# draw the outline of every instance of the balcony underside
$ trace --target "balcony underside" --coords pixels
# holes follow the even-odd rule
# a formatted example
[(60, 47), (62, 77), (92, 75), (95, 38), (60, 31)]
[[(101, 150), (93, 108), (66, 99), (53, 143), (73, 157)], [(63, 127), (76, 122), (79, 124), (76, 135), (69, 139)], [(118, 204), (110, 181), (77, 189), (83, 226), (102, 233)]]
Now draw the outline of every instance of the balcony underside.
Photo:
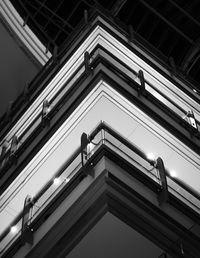
[(157, 198), (158, 193), (156, 184), (151, 180), (143, 175), (135, 168), (126, 162), (118, 155), (107, 148), (101, 148), (93, 157), (90, 161), (93, 163), (93, 173), (83, 177), (83, 170), (79, 171), (68, 187), (64, 189), (55, 198), (53, 202), (49, 204), (41, 215), (32, 225), (34, 232), (34, 244), (29, 251), (22, 246), (19, 250), (20, 245), (20, 241), (15, 244), (4, 257), (8, 257), (14, 253), (17, 252), (15, 257), (47, 257), (51, 256), (55, 257), (65, 257), (79, 242), (98, 221), (108, 212), (112, 214), (143, 235), (164, 251), (174, 257), (182, 257), (182, 247), (187, 257), (198, 257), (200, 251), (199, 246), (199, 237), (191, 232), (185, 222), (185, 209), (183, 206), (180, 213), (181, 203), (171, 195), (169, 202), (163, 206), (159, 206)]

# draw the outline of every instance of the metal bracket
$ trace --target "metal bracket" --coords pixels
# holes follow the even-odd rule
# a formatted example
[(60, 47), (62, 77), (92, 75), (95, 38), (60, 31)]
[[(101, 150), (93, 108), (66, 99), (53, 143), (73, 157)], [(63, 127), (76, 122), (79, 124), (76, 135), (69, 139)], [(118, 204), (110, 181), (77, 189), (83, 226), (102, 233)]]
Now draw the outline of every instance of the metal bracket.
[(85, 71), (87, 75), (90, 75), (93, 69), (90, 62), (91, 56), (87, 50), (84, 54), (84, 59)]
[(82, 167), (84, 167), (87, 160), (87, 153), (88, 155), (87, 150), (87, 146), (89, 142), (88, 138), (86, 133), (82, 133), (81, 138), (81, 159)]
[(8, 160), (8, 156), (6, 152), (7, 152), (8, 147), (9, 143), (8, 144), (7, 140), (5, 140), (1, 147), (0, 162), (0, 170), (3, 169)]
[(50, 109), (50, 105), (48, 101), (49, 100), (45, 100), (43, 101), (42, 116), (42, 121), (43, 125), (46, 125), (50, 120), (49, 115)]
[(83, 170), (85, 175), (86, 173), (86, 172), (92, 176), (94, 175), (93, 164), (91, 164), (91, 163), (86, 166), (86, 163), (88, 159), (88, 151), (87, 149), (88, 145), (90, 142), (88, 138), (86, 133), (82, 133), (81, 138), (81, 160)]
[(196, 121), (193, 111), (188, 111), (186, 115), (188, 119), (188, 121), (192, 127), (194, 127), (196, 130), (197, 128), (198, 130)]
[(12, 138), (11, 144), (10, 155), (16, 154), (14, 153), (17, 151), (18, 147), (18, 141), (19, 143), (18, 138), (15, 134)]
[(161, 190), (158, 195), (158, 199), (159, 205), (161, 205), (166, 202), (168, 201), (168, 188), (166, 176), (166, 173), (163, 160), (159, 157), (158, 158), (156, 162), (156, 166), (159, 172), (159, 174), (161, 182)]
[(30, 226), (29, 223), (31, 215), (31, 213), (33, 205), (33, 200), (31, 196), (29, 195), (27, 195), (24, 202), (24, 206), (22, 218), (22, 225), (21, 238), (22, 244), (28, 243), (32, 245), (33, 243), (33, 230)]
[(18, 148), (18, 145), (19, 141), (17, 136), (15, 134), (12, 138), (10, 152), (11, 163), (12, 161), (16, 162), (17, 161), (17, 157), (16, 152)]
[(145, 82), (144, 75), (142, 70), (139, 70), (138, 75), (139, 80), (140, 78), (140, 83), (141, 85), (138, 90), (138, 96), (142, 95), (140, 94), (145, 95), (146, 92), (145, 87)]

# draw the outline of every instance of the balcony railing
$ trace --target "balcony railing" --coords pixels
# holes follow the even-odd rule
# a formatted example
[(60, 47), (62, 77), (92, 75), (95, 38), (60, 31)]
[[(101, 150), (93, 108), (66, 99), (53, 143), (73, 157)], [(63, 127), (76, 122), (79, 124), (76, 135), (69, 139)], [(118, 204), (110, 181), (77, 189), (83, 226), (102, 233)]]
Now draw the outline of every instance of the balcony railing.
[[(154, 97), (157, 102), (162, 104), (166, 109), (171, 111), (174, 116), (179, 118), (183, 125), (192, 134), (196, 136), (200, 137), (200, 123), (196, 118), (194, 120), (195, 125), (191, 122), (187, 112), (191, 110), (186, 110), (178, 104), (168, 96), (161, 91), (154, 85), (145, 79), (145, 72), (144, 75), (145, 90)], [(129, 84), (136, 83), (138, 86), (138, 90), (140, 90), (141, 84), (137, 71), (133, 70), (120, 60), (112, 55), (110, 55), (104, 48), (98, 47), (92, 54), (93, 59), (92, 63), (95, 63), (98, 58), (104, 59), (109, 65), (115, 69), (115, 73), (117, 72), (124, 76), (129, 80)], [(74, 83), (78, 81), (85, 73), (85, 69), (83, 61), (76, 69), (73, 73), (63, 84), (60, 88), (58, 92), (52, 92), (49, 102), (51, 107), (50, 111), (50, 115), (58, 109), (59, 103), (64, 100), (69, 93)], [(19, 149), (26, 141), (36, 130), (43, 123), (42, 114), (42, 106), (40, 111), (39, 110), (37, 115), (32, 119), (30, 124), (26, 128), (20, 127), (20, 131), (16, 131), (19, 139), (17, 148)], [(4, 167), (9, 167), (10, 161), (9, 163), (10, 150), (12, 138), (7, 140), (7, 148), (4, 154), (2, 153), (1, 158), (0, 156), (1, 170)]]
[[(66, 162), (64, 166), (57, 173), (55, 177), (48, 182), (32, 200), (33, 204), (28, 222), (29, 228), (34, 228), (34, 224), (44, 215), (50, 204), (56, 203), (56, 197), (64, 190), (70, 188), (72, 192), (80, 181), (75, 183), (75, 178), (79, 175), (87, 176), (84, 171), (87, 171), (87, 166), (90, 165), (94, 157), (98, 157), (98, 155), (102, 149), (106, 148), (107, 151), (114, 153), (133, 167), (133, 173), (129, 171), (132, 176), (136, 176), (134, 169), (135, 167), (139, 176), (148, 178), (149, 182), (155, 185), (160, 190), (162, 187), (161, 179), (156, 166), (156, 161), (149, 159), (143, 151), (126, 139), (103, 122), (102, 121), (88, 137), (87, 151), (86, 155), (85, 164), (82, 163), (81, 154), (81, 148), (79, 147)], [(188, 186), (179, 180), (172, 178), (166, 169), (165, 173), (166, 173), (168, 188), (170, 194), (184, 203), (200, 215), (200, 195)], [(8, 228), (1, 234), (0, 239), (1, 247), (0, 254), (3, 255), (22, 234), (22, 224), (23, 210)], [(86, 170), (82, 170), (84, 165)]]

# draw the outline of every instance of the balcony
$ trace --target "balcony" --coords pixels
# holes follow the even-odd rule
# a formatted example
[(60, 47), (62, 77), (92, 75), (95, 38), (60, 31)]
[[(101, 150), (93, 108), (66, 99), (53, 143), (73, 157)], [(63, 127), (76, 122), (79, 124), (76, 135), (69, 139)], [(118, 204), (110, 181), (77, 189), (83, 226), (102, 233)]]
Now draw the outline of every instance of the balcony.
[[(143, 201), (148, 209), (153, 205), (156, 213), (160, 216), (172, 216), (174, 221), (174, 226), (180, 224), (187, 230), (188, 237), (194, 238), (194, 244), (197, 236), (190, 231), (195, 225), (199, 217), (200, 209), (200, 200), (198, 195), (180, 181), (174, 179), (166, 169), (167, 185), (167, 189), (163, 189), (162, 182), (156, 160), (151, 159), (140, 149), (128, 141), (117, 132), (104, 123), (101, 123), (88, 137), (88, 143), (85, 151), (79, 147), (67, 161), (65, 165), (45, 185), (32, 200), (32, 204), (29, 211), (29, 217), (26, 225), (28, 230), (35, 235), (34, 241), (39, 242), (37, 231), (44, 230), (43, 234), (48, 234), (45, 224), (51, 216), (54, 220), (55, 225), (65, 214), (70, 213), (70, 206), (77, 202), (81, 196), (86, 194), (92, 187), (96, 187), (99, 181), (105, 180), (105, 183), (109, 185), (116, 184), (129, 191)], [(24, 211), (22, 211), (8, 229), (1, 236), (2, 257), (6, 257), (10, 253), (17, 251), (21, 244), (23, 234), (22, 230)], [(171, 254), (178, 252), (176, 249), (180, 243), (179, 239), (181, 236), (181, 241), (185, 241), (179, 231), (175, 232), (176, 236), (176, 240), (172, 239), (170, 245), (165, 247)], [(159, 197), (165, 190), (167, 195), (167, 200), (160, 204)], [(187, 216), (194, 220), (192, 226), (185, 222)], [(193, 248), (188, 250), (187, 244), (184, 248), (185, 252), (193, 252)], [(155, 241), (156, 236), (150, 236), (150, 230), (149, 235), (151, 241)], [(151, 227), (158, 227), (157, 230), (161, 230), (157, 222)], [(65, 206), (64, 211), (60, 208), (64, 203), (69, 205)], [(171, 233), (165, 231), (165, 235), (169, 234), (169, 238)], [(48, 227), (54, 226), (48, 223)], [(167, 217), (163, 227), (167, 222)]]

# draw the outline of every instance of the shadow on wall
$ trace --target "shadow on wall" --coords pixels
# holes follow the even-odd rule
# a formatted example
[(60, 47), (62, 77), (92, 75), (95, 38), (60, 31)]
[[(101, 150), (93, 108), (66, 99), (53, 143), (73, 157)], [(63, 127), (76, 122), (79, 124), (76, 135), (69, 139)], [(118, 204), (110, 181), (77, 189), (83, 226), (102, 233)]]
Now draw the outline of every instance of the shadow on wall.
[(15, 40), (0, 21), (0, 39), (1, 37), (0, 46), (0, 55), (1, 59), (0, 64), (0, 117), (6, 112), (7, 108), (9, 102), (15, 100), (23, 90), (26, 83), (31, 81), (40, 69), (40, 64), (36, 65), (20, 47), (20, 43)]
[(102, 258), (123, 258), (121, 257), (130, 258), (154, 258), (159, 257), (164, 252), (153, 243), (120, 220), (116, 217), (110, 213), (106, 213), (89, 232), (65, 258), (84, 258), (89, 257)]

